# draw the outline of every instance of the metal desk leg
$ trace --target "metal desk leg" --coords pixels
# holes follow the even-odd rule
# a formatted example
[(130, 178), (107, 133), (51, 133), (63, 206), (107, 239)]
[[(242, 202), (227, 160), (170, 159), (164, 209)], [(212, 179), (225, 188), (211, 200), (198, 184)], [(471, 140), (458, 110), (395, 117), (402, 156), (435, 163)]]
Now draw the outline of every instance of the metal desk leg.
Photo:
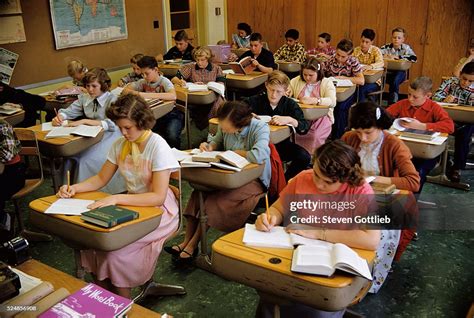
[(448, 158), (448, 147), (446, 147), (445, 151), (443, 152), (442, 163), (441, 161), (442, 170), (441, 174), (440, 174), (436, 176), (428, 176), (427, 179), (428, 182), (445, 186), (463, 190), (468, 191), (470, 190), (470, 185), (466, 183), (458, 182), (460, 183), (453, 182), (448, 179), (446, 175), (446, 170)]
[(211, 265), (211, 260), (208, 254), (207, 235), (207, 216), (205, 212), (204, 205), (204, 201), (202, 191), (199, 190), (198, 193), (199, 198), (200, 216), (199, 218), (200, 222), (199, 226), (201, 231), (200, 248), (200, 253), (196, 259), (196, 265), (202, 269), (209, 271), (212, 271)]

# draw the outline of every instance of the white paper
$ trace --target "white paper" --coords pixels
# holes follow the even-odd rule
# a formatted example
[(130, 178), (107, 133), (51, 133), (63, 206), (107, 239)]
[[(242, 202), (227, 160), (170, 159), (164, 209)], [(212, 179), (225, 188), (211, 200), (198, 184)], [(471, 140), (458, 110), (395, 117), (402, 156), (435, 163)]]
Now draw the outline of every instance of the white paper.
[(274, 226), (270, 232), (263, 232), (256, 229), (254, 224), (250, 224), (246, 223), (245, 228), (243, 239), (243, 243), (247, 245), (259, 247), (281, 248), (288, 249), (293, 249), (293, 245), (290, 238), (290, 235), (286, 232), (284, 227), (278, 226)]
[(424, 143), (434, 145), (441, 145), (446, 141), (448, 137), (446, 136), (438, 136), (434, 138), (431, 140), (425, 140), (421, 139), (413, 138), (402, 136), (398, 137), (402, 140), (418, 142), (419, 143)]
[(222, 73), (226, 75), (231, 74), (235, 74), (235, 72), (231, 69), (226, 69), (228, 70), (223, 70)]
[(272, 117), (273, 116), (263, 115), (258, 115), (258, 118), (256, 118), (265, 122), (265, 123), (269, 123), (271, 121)]
[(54, 125), (53, 127), (52, 122), (44, 122), (46, 123), (42, 123), (42, 131), (52, 131), (50, 130), (54, 129)]
[(95, 202), (94, 200), (72, 199), (59, 199), (53, 203), (44, 213), (49, 214), (56, 214), (77, 215), (81, 215), (82, 213), (91, 210), (86, 207)]
[(40, 279), (27, 274), (17, 269), (13, 268), (10, 269), (17, 274), (19, 276), (21, 285), (20, 294), (18, 295), (21, 295), (29, 291), (42, 283), (42, 280)]
[(354, 86), (354, 85), (351, 80), (347, 79), (334, 79), (335, 82), (336, 80), (336, 86), (339, 87), (349, 87)]
[(175, 148), (173, 148), (171, 149), (174, 156), (177, 161), (180, 162), (185, 159), (187, 158), (191, 158), (191, 154), (188, 152), (182, 151)]
[(365, 178), (366, 183), (370, 184), (372, 182), (377, 178), (374, 176), (368, 176), (366, 177)]
[(401, 125), (403, 121), (408, 123), (413, 121), (413, 119), (412, 118), (404, 117), (403, 118), (399, 118), (395, 119), (393, 123), (393, 127), (399, 131), (404, 131), (406, 128)]

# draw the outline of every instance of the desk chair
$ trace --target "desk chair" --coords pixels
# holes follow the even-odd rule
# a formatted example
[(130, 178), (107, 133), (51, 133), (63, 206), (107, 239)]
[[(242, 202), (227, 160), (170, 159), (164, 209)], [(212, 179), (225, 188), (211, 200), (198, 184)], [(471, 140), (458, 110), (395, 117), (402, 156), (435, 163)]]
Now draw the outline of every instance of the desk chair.
[(378, 102), (379, 106), (382, 106), (383, 92), (384, 94), (386, 81), (387, 70), (385, 67), (381, 79), (382, 82), (379, 90), (366, 94), (370, 97), (371, 96), (379, 96), (379, 100)]
[[(154, 281), (153, 276), (149, 281), (144, 284), (140, 293), (133, 299), (135, 303), (139, 302), (146, 297), (151, 295), (157, 297), (166, 296), (183, 295), (187, 294), (185, 288), (181, 286), (173, 285), (161, 284)], [(170, 176), (170, 180), (175, 180), (178, 184), (178, 189), (174, 186), (170, 185), (170, 187), (176, 197), (178, 201), (179, 207), (179, 225), (174, 234), (169, 237), (167, 241), (171, 240), (173, 238), (180, 233), (183, 227), (183, 218), (182, 195), (182, 189), (181, 170), (176, 171), (178, 172), (173, 172)], [(165, 242), (163, 246), (167, 243)]]
[(51, 241), (52, 237), (46, 234), (30, 231), (25, 229), (22, 217), (20, 211), (19, 200), (33, 191), (41, 185), (44, 179), (43, 174), (43, 169), (41, 157), (35, 132), (32, 130), (24, 128), (14, 128), (14, 131), (21, 144), (22, 149), (19, 154), (22, 158), (22, 161), (28, 164), (32, 161), (31, 159), (36, 158), (40, 173), (39, 178), (26, 179), (24, 187), (11, 197), (15, 208), (15, 212), (12, 216), (12, 224), (14, 224), (15, 217), (18, 221), (19, 234), (32, 241)]
[(180, 90), (176, 90), (177, 100), (176, 98), (176, 103), (175, 103), (177, 108), (184, 112), (185, 118), (185, 127), (187, 142), (187, 149), (191, 149), (190, 132), (190, 118), (188, 108), (188, 96), (187, 92)]

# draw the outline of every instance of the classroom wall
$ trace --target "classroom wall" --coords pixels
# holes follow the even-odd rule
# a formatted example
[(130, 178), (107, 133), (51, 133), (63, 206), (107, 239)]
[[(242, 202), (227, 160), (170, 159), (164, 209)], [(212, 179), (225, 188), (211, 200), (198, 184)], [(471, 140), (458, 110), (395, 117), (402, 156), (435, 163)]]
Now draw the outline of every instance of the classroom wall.
[[(162, 14), (162, 0), (125, 0), (128, 32), (128, 39), (106, 43), (59, 50), (55, 50), (55, 45), (48, 0), (36, 0), (34, 1), (22, 1), (23, 17), (27, 41), (23, 43), (6, 44), (1, 46), (20, 55), (10, 85), (19, 86), (51, 80), (67, 76), (66, 65), (71, 59), (79, 59), (85, 62), (89, 68), (97, 66), (108, 68), (127, 65), (131, 56), (137, 53), (142, 53), (155, 55), (160, 52), (164, 51), (164, 38)], [(153, 26), (153, 20), (159, 20), (160, 27), (154, 30)]]
[(422, 75), (432, 76), (436, 87), (441, 82), (441, 76), (450, 75), (453, 67), (461, 57), (466, 54), (469, 40), (474, 37), (474, 2), (470, 0), (390, 0), (386, 1), (374, 0), (297, 0), (293, 1), (281, 0), (227, 0), (227, 9), (228, 39), (231, 39), (231, 34), (236, 32), (237, 22), (248, 22), (254, 30), (263, 34), (264, 40), (268, 42), (271, 50), (274, 51), (284, 43), (284, 32), (291, 27), (300, 30), (300, 41), (307, 47), (315, 47), (318, 33), (329, 32), (333, 38), (332, 44), (336, 46), (339, 40), (347, 36), (358, 46), (361, 31), (365, 28), (373, 28), (377, 35), (374, 43), (379, 46), (390, 41), (391, 31), (395, 26), (403, 26), (407, 31), (407, 43), (412, 46), (420, 60), (410, 69), (410, 78)]

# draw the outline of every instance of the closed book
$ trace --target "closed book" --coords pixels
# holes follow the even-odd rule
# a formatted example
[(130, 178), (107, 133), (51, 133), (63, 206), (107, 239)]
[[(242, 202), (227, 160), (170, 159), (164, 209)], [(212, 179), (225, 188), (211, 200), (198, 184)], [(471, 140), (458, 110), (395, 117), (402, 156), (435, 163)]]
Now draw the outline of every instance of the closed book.
[(408, 128), (401, 132), (401, 136), (406, 137), (415, 138), (425, 140), (431, 140), (435, 138), (440, 133), (424, 130)]
[(133, 220), (138, 218), (139, 214), (137, 212), (113, 205), (114, 206), (108, 206), (102, 207), (86, 212), (82, 213), (81, 219), (87, 222), (91, 223), (107, 228), (109, 228), (125, 222)]
[(130, 309), (133, 303), (132, 300), (119, 296), (94, 284), (90, 283), (78, 291), (70, 295), (39, 316), (41, 318), (77, 317), (89, 317), (112, 318), (124, 317), (125, 315)]

